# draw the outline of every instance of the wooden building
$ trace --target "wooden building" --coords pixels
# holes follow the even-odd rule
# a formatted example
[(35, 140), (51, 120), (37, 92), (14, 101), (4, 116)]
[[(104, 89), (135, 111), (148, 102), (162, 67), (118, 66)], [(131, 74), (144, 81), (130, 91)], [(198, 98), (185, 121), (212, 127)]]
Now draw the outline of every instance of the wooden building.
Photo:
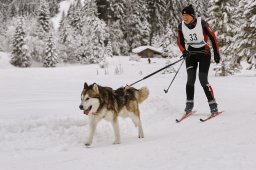
[(138, 47), (132, 50), (133, 53), (137, 54), (143, 58), (152, 58), (162, 54), (162, 51), (161, 50), (151, 46), (141, 46), (139, 47)]

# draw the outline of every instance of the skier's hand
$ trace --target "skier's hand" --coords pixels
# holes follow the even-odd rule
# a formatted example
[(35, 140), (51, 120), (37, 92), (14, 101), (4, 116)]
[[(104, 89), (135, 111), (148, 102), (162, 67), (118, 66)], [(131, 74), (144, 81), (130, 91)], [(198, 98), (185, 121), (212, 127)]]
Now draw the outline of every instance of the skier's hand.
[(214, 61), (218, 64), (220, 61), (220, 55), (217, 53), (215, 53), (214, 56)]
[(187, 59), (185, 58), (189, 57), (190, 54), (189, 51), (185, 50), (183, 53), (183, 55), (181, 56), (183, 59)]

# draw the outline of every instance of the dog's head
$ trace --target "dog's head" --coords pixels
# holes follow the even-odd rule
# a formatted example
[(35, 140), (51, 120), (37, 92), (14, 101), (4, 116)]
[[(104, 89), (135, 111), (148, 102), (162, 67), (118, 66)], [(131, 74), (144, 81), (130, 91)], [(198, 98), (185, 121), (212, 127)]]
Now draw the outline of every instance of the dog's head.
[(98, 85), (95, 83), (91, 85), (87, 86), (89, 85), (86, 83), (84, 83), (84, 87), (82, 92), (81, 95), (81, 103), (79, 107), (79, 108), (85, 112), (83, 113), (87, 115), (91, 113), (96, 113), (100, 105), (100, 97)]

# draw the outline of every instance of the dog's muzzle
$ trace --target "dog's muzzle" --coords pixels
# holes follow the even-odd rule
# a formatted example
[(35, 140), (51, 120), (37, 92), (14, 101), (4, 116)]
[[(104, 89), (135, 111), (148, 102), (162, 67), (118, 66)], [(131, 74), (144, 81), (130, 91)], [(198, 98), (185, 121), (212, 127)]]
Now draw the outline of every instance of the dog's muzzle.
[(82, 110), (84, 110), (84, 112), (85, 115), (88, 115), (92, 108), (92, 106), (88, 107), (89, 108), (85, 110), (84, 109), (82, 105), (81, 105), (78, 107)]

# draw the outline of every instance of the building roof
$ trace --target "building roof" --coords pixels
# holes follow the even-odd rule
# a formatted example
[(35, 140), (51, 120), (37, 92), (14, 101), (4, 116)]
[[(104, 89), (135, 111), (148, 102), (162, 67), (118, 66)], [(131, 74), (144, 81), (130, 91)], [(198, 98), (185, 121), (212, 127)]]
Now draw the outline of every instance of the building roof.
[(161, 48), (157, 48), (150, 46), (142, 46), (132, 49), (132, 52), (137, 54), (138, 53), (139, 53), (147, 49), (154, 51), (156, 53), (160, 53), (161, 55), (162, 51)]

